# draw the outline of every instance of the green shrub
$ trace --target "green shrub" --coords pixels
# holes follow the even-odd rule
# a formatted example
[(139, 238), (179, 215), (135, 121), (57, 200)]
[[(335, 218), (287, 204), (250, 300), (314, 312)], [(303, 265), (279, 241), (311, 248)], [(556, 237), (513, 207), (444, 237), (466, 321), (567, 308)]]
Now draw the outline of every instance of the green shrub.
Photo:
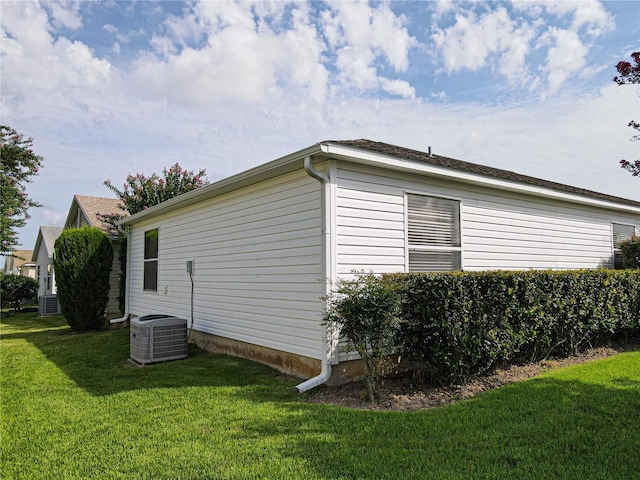
[[(394, 347), (412, 361), (417, 369), (433, 383), (444, 384), (468, 379), (489, 372), (502, 365), (539, 360), (552, 356), (567, 356), (604, 343), (614, 334), (640, 331), (640, 272), (636, 270), (580, 270), (576, 271), (502, 271), (393, 274), (379, 277), (369, 275), (341, 284), (329, 304), (326, 321), (339, 326), (350, 347), (358, 351), (366, 362), (380, 362)], [(372, 348), (373, 341), (381, 347)]]
[(465, 380), (492, 370), (499, 365), (517, 362), (541, 360), (551, 355), (566, 356), (575, 354), (587, 347), (599, 345), (615, 333), (640, 329), (640, 276), (634, 271), (591, 270), (585, 271), (474, 272), (425, 274), (409, 274), (404, 282), (402, 320), (403, 329), (399, 344), (437, 383)]
[(324, 324), (337, 331), (347, 340), (348, 351), (357, 351), (363, 361), (370, 400), (375, 403), (380, 378), (387, 370), (390, 364), (389, 356), (397, 345), (398, 319), (400, 300), (394, 282), (388, 281), (388, 277), (379, 277), (372, 274), (360, 274), (357, 278), (350, 280), (340, 280), (335, 291), (328, 300), (328, 307), (323, 320)]
[(35, 302), (37, 298), (38, 286), (38, 282), (34, 279), (20, 275), (10, 274), (6, 274), (0, 271), (0, 296), (2, 308), (13, 308), (14, 311), (20, 311), (23, 303)]
[(476, 375), (490, 371), (512, 359), (520, 350), (526, 338), (519, 322), (515, 320), (518, 310), (518, 301), (527, 295), (526, 285), (518, 276), (504, 277), (499, 272), (459, 273), (409, 274), (405, 286), (402, 315), (403, 323), (401, 342), (407, 355), (431, 378), (432, 382), (441, 384), (459, 380), (466, 380)]
[(621, 242), (619, 246), (621, 252), (622, 260), (622, 267), (630, 269), (640, 269), (640, 236), (634, 236), (630, 239)]
[(100, 229), (85, 227), (78, 229), (65, 230), (57, 239), (54, 248), (54, 268), (56, 276), (57, 292), (62, 312), (73, 331), (84, 331), (97, 329), (105, 327), (105, 311), (108, 300), (109, 286), (109, 275), (112, 267), (113, 253), (111, 243), (106, 235)]

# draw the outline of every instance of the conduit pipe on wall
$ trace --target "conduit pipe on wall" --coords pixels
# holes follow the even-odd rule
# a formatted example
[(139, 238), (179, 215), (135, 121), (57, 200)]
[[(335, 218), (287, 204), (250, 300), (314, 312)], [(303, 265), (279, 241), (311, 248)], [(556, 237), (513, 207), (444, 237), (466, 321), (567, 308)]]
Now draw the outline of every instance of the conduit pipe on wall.
[(128, 320), (129, 314), (129, 294), (130, 280), (131, 248), (129, 236), (127, 231), (122, 228), (122, 226), (118, 225), (118, 231), (123, 234), (125, 238), (127, 251), (126, 254), (125, 279), (125, 289), (124, 293), (125, 299), (125, 310), (122, 317), (110, 320), (110, 324), (122, 323)]
[[(322, 260), (322, 275), (326, 282), (325, 295), (329, 295), (331, 287), (330, 282), (332, 269), (330, 252), (331, 244), (331, 229), (330, 210), (327, 203), (330, 199), (330, 180), (327, 175), (317, 170), (314, 165), (311, 157), (307, 156), (304, 160), (304, 168), (307, 174), (321, 183), (321, 210), (322, 246), (321, 250)], [(326, 382), (331, 377), (331, 360), (330, 356), (333, 352), (329, 351), (329, 334), (328, 327), (324, 326), (324, 336), (322, 344), (322, 365), (320, 374), (305, 381), (295, 387), (298, 392), (302, 393), (307, 391)]]

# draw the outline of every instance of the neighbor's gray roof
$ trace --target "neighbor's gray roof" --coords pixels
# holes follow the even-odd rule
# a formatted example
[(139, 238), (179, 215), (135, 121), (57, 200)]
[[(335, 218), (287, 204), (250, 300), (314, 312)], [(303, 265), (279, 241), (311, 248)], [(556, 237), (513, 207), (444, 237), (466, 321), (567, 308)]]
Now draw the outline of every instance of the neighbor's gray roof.
[(51, 255), (53, 254), (55, 241), (62, 232), (64, 227), (46, 226), (41, 226), (33, 252), (32, 260), (36, 261), (39, 249), (42, 242), (44, 242), (45, 247), (48, 253)]
[(430, 155), (424, 152), (365, 139), (334, 141), (334, 143), (410, 160), (418, 161), (430, 164), (500, 179), (513, 181), (546, 188), (562, 192), (581, 195), (597, 199), (635, 206), (640, 206), (640, 202), (555, 182), (520, 174), (514, 172), (459, 160), (434, 154)]

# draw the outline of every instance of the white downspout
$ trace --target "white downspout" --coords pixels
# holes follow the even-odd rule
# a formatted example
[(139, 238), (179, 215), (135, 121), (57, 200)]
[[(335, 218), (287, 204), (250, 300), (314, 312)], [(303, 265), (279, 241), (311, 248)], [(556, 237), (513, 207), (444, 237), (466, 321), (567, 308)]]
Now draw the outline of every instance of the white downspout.
[(129, 314), (129, 297), (130, 277), (131, 251), (130, 238), (127, 231), (126, 231), (118, 224), (118, 231), (125, 236), (127, 252), (126, 253), (127, 261), (126, 259), (125, 274), (125, 289), (124, 293), (125, 299), (125, 309), (124, 313), (122, 317), (110, 320), (110, 324), (122, 323), (128, 320)]
[[(330, 281), (333, 269), (331, 251), (331, 223), (329, 203), (331, 199), (331, 187), (329, 177), (320, 171), (316, 170), (311, 157), (307, 156), (304, 160), (304, 168), (308, 175), (320, 182), (321, 186), (321, 210), (322, 246), (321, 250), (322, 274), (325, 281), (325, 296), (330, 294), (331, 289), (331, 285)], [(331, 359), (334, 353), (329, 347), (329, 332), (327, 327), (325, 326), (324, 336), (322, 344), (322, 365), (320, 374), (305, 381), (295, 387), (298, 392), (302, 393), (307, 391), (326, 382), (331, 377)]]

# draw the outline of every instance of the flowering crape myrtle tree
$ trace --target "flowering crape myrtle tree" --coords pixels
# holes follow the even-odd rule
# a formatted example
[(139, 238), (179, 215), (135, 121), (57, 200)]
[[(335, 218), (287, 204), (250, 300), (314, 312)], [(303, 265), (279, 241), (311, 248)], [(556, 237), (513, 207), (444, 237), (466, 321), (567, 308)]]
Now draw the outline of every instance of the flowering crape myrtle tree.
[[(112, 232), (119, 233), (115, 223), (128, 214), (132, 215), (179, 195), (201, 187), (207, 184), (205, 169), (201, 169), (196, 173), (184, 169), (177, 163), (168, 169), (164, 168), (162, 177), (154, 173), (148, 177), (140, 173), (134, 175), (128, 174), (122, 190), (120, 190), (112, 184), (110, 180), (106, 180), (104, 184), (115, 193), (121, 202), (122, 214), (98, 214), (98, 219), (104, 223), (112, 227)], [(121, 272), (119, 301), (120, 309), (124, 311), (124, 298), (126, 263), (126, 253), (127, 243), (125, 238), (121, 243), (120, 260)]]
[[(616, 67), (619, 74), (618, 76), (614, 77), (614, 81), (619, 85), (636, 84), (640, 84), (640, 52), (635, 52), (631, 54), (634, 64), (627, 61), (619, 61)], [(621, 167), (631, 172), (633, 176), (640, 176), (640, 160), (636, 160), (632, 162), (623, 159), (620, 162)], [(631, 120), (628, 125), (638, 131), (640, 131), (640, 123)], [(631, 141), (640, 141), (640, 134), (632, 136)]]
[(206, 170), (201, 168), (196, 175), (193, 171), (185, 170), (177, 163), (171, 167), (163, 169), (163, 178), (155, 173), (148, 177), (143, 174), (128, 175), (122, 191), (114, 186), (109, 179), (103, 183), (116, 194), (122, 203), (123, 214), (105, 215), (100, 216), (103, 222), (113, 225), (127, 213), (134, 214), (179, 195), (201, 187), (207, 184), (206, 178)]
[(9, 126), (0, 125), (0, 191), (1, 197), (0, 210), (0, 253), (10, 253), (17, 244), (16, 229), (23, 227), (29, 217), (28, 208), (41, 206), (27, 195), (25, 184), (31, 181), (31, 177), (37, 175), (42, 163), (43, 158), (35, 154), (32, 149), (33, 139), (24, 137)]

